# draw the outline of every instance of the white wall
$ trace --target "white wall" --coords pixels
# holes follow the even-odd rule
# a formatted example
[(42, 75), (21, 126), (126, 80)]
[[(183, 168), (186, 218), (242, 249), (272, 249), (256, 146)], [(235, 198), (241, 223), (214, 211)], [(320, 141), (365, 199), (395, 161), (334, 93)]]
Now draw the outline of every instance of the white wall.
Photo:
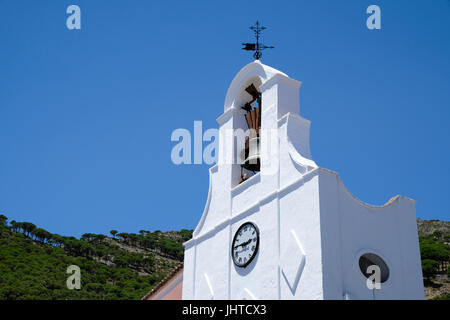
[[(366, 204), (360, 201), (350, 194), (336, 173), (321, 168), (319, 175), (322, 235), (322, 247), (324, 259), (324, 278), (325, 298), (340, 299), (343, 292), (348, 294), (351, 299), (424, 299), (424, 291), (422, 277), (414, 201), (403, 197), (397, 197), (384, 206), (379, 207)], [(390, 275), (388, 280), (381, 284), (381, 289), (373, 292), (367, 289), (366, 279), (359, 269), (358, 261), (360, 256), (365, 253), (374, 253), (382, 257), (389, 267)]]
[[(240, 127), (243, 117), (237, 105), (245, 86), (256, 77), (260, 80), (262, 93), (262, 127), (276, 130), (278, 138), (270, 155), (263, 155), (261, 172), (239, 185), (235, 185), (236, 175), (235, 165), (217, 165), (210, 169), (210, 183), (208, 199), (203, 214), (191, 240), (185, 244), (183, 299), (344, 299), (345, 294), (350, 299), (424, 299), (414, 201), (400, 196), (384, 207), (370, 206), (354, 198), (347, 190), (336, 173), (318, 167), (312, 159), (309, 146), (310, 122), (299, 115), (299, 82), (274, 69), (255, 61), (244, 67), (232, 81), (225, 102), (225, 112), (217, 119), (221, 130)], [(260, 231), (260, 245), (256, 258), (245, 268), (236, 267), (231, 260), (231, 242), (237, 227), (248, 221), (255, 223)], [(365, 279), (358, 266), (359, 256), (366, 252), (376, 253), (386, 261), (390, 269), (390, 277), (380, 290), (374, 292), (366, 288)], [(277, 170), (271, 173), (264, 162), (269, 156), (276, 162)], [(227, 141), (220, 141), (220, 150), (233, 150)]]

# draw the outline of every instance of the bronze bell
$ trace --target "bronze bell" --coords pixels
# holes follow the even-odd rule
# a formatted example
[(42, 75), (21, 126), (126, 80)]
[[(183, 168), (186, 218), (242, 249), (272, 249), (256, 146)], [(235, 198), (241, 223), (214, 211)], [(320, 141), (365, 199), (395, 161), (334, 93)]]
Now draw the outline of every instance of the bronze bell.
[(245, 148), (245, 159), (243, 164), (241, 165), (246, 169), (252, 171), (259, 171), (260, 169), (260, 138), (258, 137), (252, 137), (254, 138), (250, 138), (246, 141), (248, 142), (248, 147)]

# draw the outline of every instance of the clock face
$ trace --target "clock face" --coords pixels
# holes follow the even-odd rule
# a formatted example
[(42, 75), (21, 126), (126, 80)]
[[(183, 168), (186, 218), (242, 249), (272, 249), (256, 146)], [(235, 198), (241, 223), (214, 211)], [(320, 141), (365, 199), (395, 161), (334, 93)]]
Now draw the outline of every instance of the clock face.
[(231, 249), (232, 258), (236, 266), (241, 267), (246, 267), (253, 259), (255, 257), (258, 250), (259, 242), (259, 232), (257, 227), (251, 222), (247, 222), (240, 226), (234, 236)]

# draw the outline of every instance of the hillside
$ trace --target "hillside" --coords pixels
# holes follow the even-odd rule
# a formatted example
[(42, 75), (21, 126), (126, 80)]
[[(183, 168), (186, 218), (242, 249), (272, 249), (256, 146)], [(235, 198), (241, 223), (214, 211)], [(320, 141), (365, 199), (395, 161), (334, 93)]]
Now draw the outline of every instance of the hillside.
[(417, 219), (418, 231), (419, 235), (422, 236), (427, 236), (431, 235), (436, 231), (440, 232), (445, 235), (450, 235), (450, 222), (448, 221), (434, 220), (425, 220)]
[[(5, 216), (0, 216), (0, 300), (37, 299), (93, 299), (97, 300), (140, 299), (183, 260), (182, 243), (191, 237), (191, 231), (186, 230), (166, 232), (141, 230), (139, 234), (119, 233), (113, 229), (114, 237), (94, 234), (85, 234), (79, 239), (57, 235), (36, 227), (33, 223), (11, 221), (9, 226)], [(65, 272), (70, 265), (77, 265), (81, 270), (81, 290), (69, 290), (66, 285), (66, 280), (70, 275)]]
[(449, 265), (450, 257), (450, 222), (437, 220), (425, 220), (417, 219), (423, 272), (426, 297), (428, 299), (450, 299), (450, 269)]
[[(111, 236), (99, 234), (85, 234), (79, 239), (53, 234), (28, 222), (7, 221), (6, 216), (0, 215), (0, 300), (37, 299), (92, 299), (97, 300), (140, 299), (162, 279), (178, 266), (184, 257), (182, 243), (191, 238), (192, 230), (171, 231), (167, 232), (140, 230), (138, 234), (130, 233), (121, 233), (111, 229)], [(450, 222), (435, 220), (418, 220), (418, 228), (424, 278), (427, 299), (450, 299), (449, 267), (450, 253)], [(69, 265), (78, 265), (81, 270), (81, 290), (69, 290), (66, 285), (66, 280), (70, 275), (65, 272)]]

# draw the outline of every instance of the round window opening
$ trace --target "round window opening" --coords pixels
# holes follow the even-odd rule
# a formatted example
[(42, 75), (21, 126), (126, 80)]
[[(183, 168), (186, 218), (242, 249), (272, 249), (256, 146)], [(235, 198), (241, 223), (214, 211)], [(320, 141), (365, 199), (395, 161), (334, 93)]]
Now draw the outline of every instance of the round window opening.
[(381, 283), (383, 283), (387, 281), (389, 277), (389, 269), (387, 265), (383, 259), (379, 256), (375, 254), (371, 253), (366, 253), (361, 256), (359, 260), (359, 266), (361, 271), (364, 275), (367, 279), (368, 278), (372, 275), (374, 271), (370, 269), (368, 273), (368, 268), (371, 266), (375, 265), (379, 267), (380, 269), (380, 279)]

